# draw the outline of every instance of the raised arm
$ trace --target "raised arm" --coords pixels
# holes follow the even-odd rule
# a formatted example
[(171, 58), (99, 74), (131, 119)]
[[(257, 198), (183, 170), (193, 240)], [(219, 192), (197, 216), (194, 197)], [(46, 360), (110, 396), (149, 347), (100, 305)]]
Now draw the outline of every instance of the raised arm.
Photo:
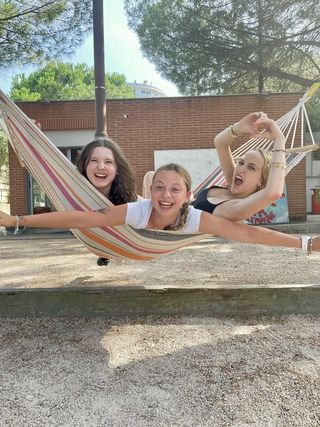
[(285, 178), (285, 171), (286, 167), (285, 160), (285, 137), (275, 121), (265, 117), (257, 119), (255, 125), (264, 130), (258, 134), (262, 137), (273, 140), (273, 145), (272, 154), (269, 167), (269, 172), (266, 184), (262, 189), (244, 198), (235, 199), (223, 204), (216, 209), (215, 215), (220, 216), (233, 221), (239, 221), (244, 220), (260, 210), (264, 208), (281, 197), (283, 193)]
[(218, 134), (214, 139), (214, 144), (217, 151), (218, 156), (220, 164), (228, 185), (231, 185), (235, 164), (232, 155), (231, 146), (237, 136), (248, 134), (248, 135), (253, 136), (257, 133), (259, 126), (258, 120), (263, 118), (267, 118), (266, 114), (262, 112), (254, 112), (244, 117), (236, 123), (230, 126)]
[(121, 225), (125, 223), (127, 208), (127, 204), (108, 207), (98, 211), (74, 211), (56, 212), (33, 215), (28, 215), (19, 217), (9, 215), (0, 211), (0, 226), (7, 227), (23, 226), (30, 228), (75, 228), (73, 229)]
[(270, 119), (266, 119), (264, 125), (262, 120), (265, 130), (262, 134), (263, 137), (273, 140), (273, 144), (272, 153), (267, 181), (265, 188), (261, 190), (263, 197), (268, 198), (271, 202), (276, 200), (281, 197), (284, 188), (286, 164), (285, 137), (276, 122)]

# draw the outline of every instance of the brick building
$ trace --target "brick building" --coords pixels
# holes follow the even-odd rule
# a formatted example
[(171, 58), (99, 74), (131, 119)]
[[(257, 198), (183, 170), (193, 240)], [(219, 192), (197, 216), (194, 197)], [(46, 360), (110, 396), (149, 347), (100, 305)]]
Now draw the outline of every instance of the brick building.
[[(302, 94), (296, 93), (289, 94), (214, 96), (134, 99), (124, 100), (107, 100), (106, 104), (108, 133), (123, 149), (133, 169), (136, 179), (136, 189), (140, 194), (144, 172), (154, 168), (155, 152), (163, 150), (185, 150), (208, 149), (213, 147), (213, 137), (224, 128), (252, 111), (265, 111), (271, 118), (278, 118), (295, 106)], [(95, 130), (95, 101), (54, 101), (52, 102), (22, 102), (17, 104), (30, 118), (38, 120), (41, 124), (42, 129), (53, 142), (72, 159), (74, 152), (93, 139)], [(30, 200), (30, 180), (26, 171), (22, 169), (12, 149), (10, 149), (9, 157), (10, 175), (10, 201), (12, 214), (25, 214), (32, 211), (32, 204)], [(306, 166), (304, 160), (287, 176), (288, 203), (290, 219), (306, 219)]]

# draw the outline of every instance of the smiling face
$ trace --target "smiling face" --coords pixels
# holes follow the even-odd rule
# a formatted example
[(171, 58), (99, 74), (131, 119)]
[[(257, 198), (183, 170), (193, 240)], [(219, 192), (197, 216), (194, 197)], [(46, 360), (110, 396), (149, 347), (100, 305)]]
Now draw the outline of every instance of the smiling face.
[(262, 188), (263, 184), (262, 173), (265, 161), (261, 154), (258, 150), (254, 150), (246, 153), (244, 157), (241, 158), (237, 161), (233, 176), (233, 180), (231, 184), (230, 189), (231, 193), (238, 196), (245, 197), (253, 193)]
[(103, 194), (108, 197), (112, 183), (116, 177), (117, 173), (117, 167), (114, 155), (111, 149), (104, 147), (95, 147), (92, 152), (88, 159), (86, 166), (86, 173), (87, 177), (92, 184)]
[(153, 182), (151, 186), (151, 198), (153, 206), (153, 216), (158, 225), (163, 226), (174, 224), (179, 214), (180, 209), (184, 203), (189, 201), (190, 195), (190, 191), (188, 191), (186, 183), (182, 176), (174, 170), (162, 170), (155, 174)]

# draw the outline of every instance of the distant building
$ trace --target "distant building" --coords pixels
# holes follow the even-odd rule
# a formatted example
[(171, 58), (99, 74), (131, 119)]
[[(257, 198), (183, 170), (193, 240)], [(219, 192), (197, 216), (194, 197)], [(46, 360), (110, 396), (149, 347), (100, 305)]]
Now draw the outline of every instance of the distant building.
[(128, 83), (128, 84), (134, 91), (135, 96), (138, 98), (161, 97), (166, 97), (167, 95), (161, 90), (149, 84), (145, 81), (142, 83), (137, 83), (136, 81), (133, 83)]

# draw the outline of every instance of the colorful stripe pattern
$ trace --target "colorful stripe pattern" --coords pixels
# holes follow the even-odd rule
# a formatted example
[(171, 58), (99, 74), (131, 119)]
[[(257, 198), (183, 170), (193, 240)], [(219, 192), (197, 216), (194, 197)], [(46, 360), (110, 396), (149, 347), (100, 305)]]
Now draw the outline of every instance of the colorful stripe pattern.
[[(4, 93), (0, 91), (0, 123), (21, 163), (37, 181), (58, 211), (77, 210), (96, 210), (113, 204), (94, 188), (89, 181), (80, 174), (77, 169), (41, 131)], [(150, 260), (159, 256), (173, 252), (185, 246), (208, 237), (201, 233), (188, 235), (165, 231), (137, 230), (129, 226), (117, 226), (89, 229), (71, 230), (74, 235), (93, 253), (101, 257), (140, 260)], [(290, 145), (288, 149), (295, 149), (298, 122), (300, 117), (302, 123), (306, 122), (312, 135), (309, 122), (304, 105), (311, 95), (309, 90), (295, 107), (277, 121)], [(254, 148), (262, 148), (269, 149), (273, 143), (269, 140), (254, 138), (242, 145), (233, 155), (237, 157)], [(209, 175), (207, 179), (194, 190), (195, 195), (202, 189), (212, 185), (224, 185), (224, 177), (220, 166)], [(304, 158), (308, 150), (304, 151), (303, 142), (303, 125), (301, 125), (300, 144), (301, 152), (288, 153), (286, 157), (288, 166), (287, 173)], [(313, 148), (316, 146), (312, 137)]]
[[(102, 195), (79, 173), (77, 169), (26, 115), (9, 99), (0, 90), (0, 123), (21, 163), (37, 181), (58, 211), (75, 210), (95, 210), (113, 204)], [(182, 247), (198, 241), (208, 236), (199, 233), (187, 235), (174, 232), (145, 230), (137, 230), (129, 226), (121, 226), (85, 229), (72, 229), (72, 233), (93, 253), (101, 257), (140, 260), (150, 260), (159, 256), (173, 252)]]

